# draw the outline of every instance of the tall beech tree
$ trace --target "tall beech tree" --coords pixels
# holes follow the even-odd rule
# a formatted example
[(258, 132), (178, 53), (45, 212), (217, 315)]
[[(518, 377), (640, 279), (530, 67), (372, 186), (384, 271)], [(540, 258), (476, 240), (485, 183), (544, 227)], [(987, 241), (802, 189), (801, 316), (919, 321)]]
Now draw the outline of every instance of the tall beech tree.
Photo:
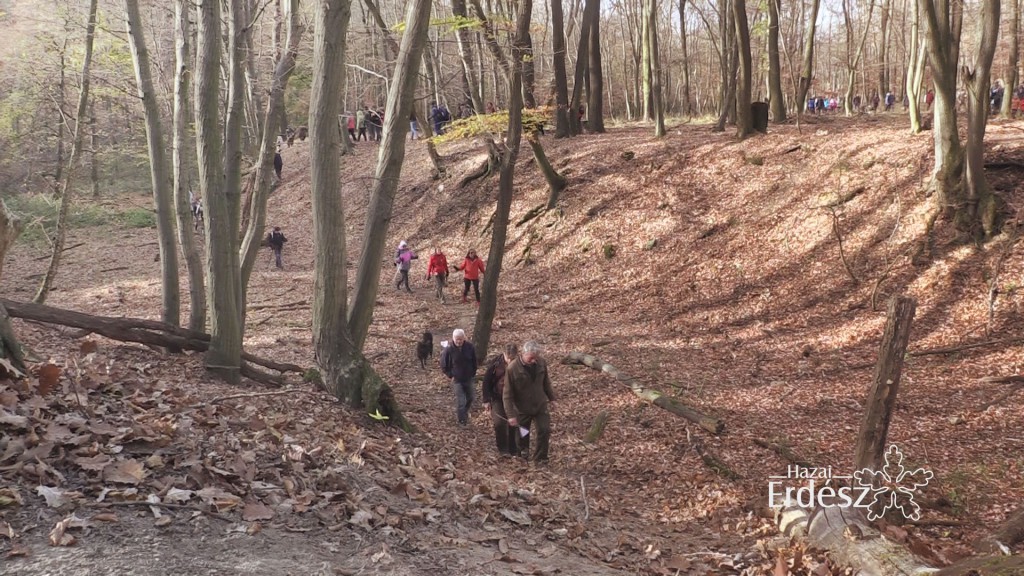
[(1020, 80), (1018, 67), (1019, 63), (1020, 25), (1021, 0), (1009, 0), (1012, 13), (1009, 24), (1007, 41), (1009, 45), (1005, 91), (1001, 106), (1000, 115), (1004, 118), (1010, 118), (1012, 114), (1012, 108), (1013, 96)]
[(344, 207), (341, 200), (339, 154), (341, 144), (336, 122), (339, 109), (337, 94), (344, 93), (347, 38), (350, 4), (347, 0), (321, 0), (316, 9), (312, 85), (309, 121), (311, 141), (312, 188), (315, 256), (313, 312), (313, 337), (316, 357), (326, 389), (351, 405), (387, 415), (391, 423), (409, 429), (409, 425), (400, 414), (392, 393), (361, 352), (372, 315), (386, 233), (386, 225), (374, 231), (374, 224), (389, 221), (404, 154), (406, 123), (412, 108), (413, 95), (429, 27), (430, 0), (413, 0), (409, 5), (405, 20), (406, 26), (388, 95), (387, 109), (395, 111), (386, 116), (368, 219), (355, 296), (351, 312), (348, 306)]
[(190, 3), (186, 0), (175, 0), (174, 8), (175, 34), (175, 70), (173, 104), (172, 137), (173, 191), (177, 225), (178, 240), (185, 261), (189, 284), (190, 311), (188, 328), (195, 331), (205, 331), (207, 306), (202, 259), (194, 238), (194, 226), (189, 195), (189, 175), (187, 140), (189, 136), (188, 107), (191, 71), (190, 43), (192, 38), (189, 9)]
[(124, 0), (128, 40), (136, 78), (138, 95), (143, 105), (152, 191), (156, 212), (158, 245), (161, 268), (162, 320), (166, 323), (176, 326), (180, 325), (180, 294), (173, 205), (174, 182), (172, 173), (168, 169), (167, 146), (164, 135), (163, 124), (152, 77), (150, 59), (139, 9), (138, 0)]
[[(532, 0), (520, 0), (513, 42), (509, 92), (508, 125), (507, 134), (502, 151), (499, 181), (498, 199), (492, 226), (492, 236), (481, 293), (481, 300), (473, 331), (473, 342), (480, 358), (486, 357), (497, 304), (498, 285), (504, 257), (511, 206), (514, 192), (514, 172), (521, 144), (523, 100), (522, 93), (522, 72), (523, 62), (528, 53), (528, 35), (532, 10)], [(596, 4), (596, 0), (588, 0), (588, 5), (592, 2)]]
[(817, 22), (821, 0), (811, 0), (811, 10), (807, 22), (800, 76), (798, 84), (795, 102), (798, 118), (805, 108), (808, 95), (814, 76), (814, 53)]
[(752, 62), (750, 36), (745, 0), (733, 0), (732, 4), (736, 29), (736, 45), (739, 52), (739, 76), (737, 81), (736, 96), (737, 136), (741, 139), (746, 138), (753, 133), (753, 120), (751, 106), (752, 94)]
[[(997, 232), (997, 214), (999, 202), (986, 178), (984, 170), (984, 149), (983, 144), (989, 113), (989, 95), (991, 68), (998, 38), (1001, 0), (982, 0), (981, 5), (981, 34), (973, 68), (965, 65), (962, 73), (967, 93), (967, 120), (963, 203), (957, 207), (957, 225), (978, 240), (989, 237)], [(1004, 98), (1009, 99), (1012, 94), (1006, 93)]]
[(555, 138), (562, 138), (570, 136), (568, 86), (566, 66), (566, 41), (564, 27), (564, 20), (562, 0), (550, 0), (552, 27), (553, 49), (553, 74), (554, 78), (556, 107), (555, 114)]
[(202, 0), (198, 3), (196, 68), (194, 90), (197, 163), (201, 193), (205, 203), (205, 259), (211, 340), (205, 359), (206, 368), (227, 382), (237, 383), (240, 375), (243, 331), (238, 240), (240, 195), (241, 129), (243, 110), (243, 83), (242, 64), (245, 58), (244, 50), (241, 0), (232, 0), (229, 4), (226, 63), (228, 94), (226, 115), (223, 131), (220, 121), (220, 98), (222, 51), (221, 2), (214, 0)]
[(768, 51), (769, 69), (768, 74), (770, 111), (774, 121), (780, 123), (786, 121), (786, 108), (782, 85), (781, 60), (779, 49), (780, 8), (781, 0), (768, 0), (769, 25), (768, 30)]

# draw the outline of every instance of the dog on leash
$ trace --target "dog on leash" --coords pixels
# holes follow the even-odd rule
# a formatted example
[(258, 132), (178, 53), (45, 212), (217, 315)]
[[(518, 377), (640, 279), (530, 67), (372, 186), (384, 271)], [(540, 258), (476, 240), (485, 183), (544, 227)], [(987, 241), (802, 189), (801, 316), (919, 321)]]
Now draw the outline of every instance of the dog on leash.
[(416, 345), (416, 354), (422, 368), (426, 369), (426, 364), (427, 358), (433, 356), (433, 338), (431, 332), (428, 331), (423, 333), (421, 340)]

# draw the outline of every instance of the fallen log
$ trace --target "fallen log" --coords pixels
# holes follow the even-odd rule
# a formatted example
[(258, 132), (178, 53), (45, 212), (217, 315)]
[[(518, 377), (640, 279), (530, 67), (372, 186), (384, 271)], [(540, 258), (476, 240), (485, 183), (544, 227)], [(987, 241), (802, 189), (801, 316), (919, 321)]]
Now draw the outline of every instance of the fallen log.
[(814, 466), (810, 461), (798, 455), (790, 448), (783, 444), (769, 442), (755, 437), (752, 441), (759, 446), (771, 450), (789, 462), (795, 465), (806, 468), (813, 468)]
[(721, 419), (707, 415), (683, 403), (678, 399), (666, 396), (657, 390), (647, 389), (633, 378), (622, 373), (618, 369), (594, 356), (573, 351), (562, 360), (562, 364), (573, 365), (584, 365), (607, 374), (630, 387), (637, 396), (653, 404), (670, 412), (693, 422), (712, 434), (719, 435), (725, 430), (725, 423)]
[[(12, 317), (81, 329), (115, 340), (126, 341), (167, 348), (175, 347), (184, 350), (205, 351), (209, 348), (210, 335), (157, 321), (135, 318), (118, 318), (99, 316), (37, 304), (0, 299), (1, 303)], [(302, 373), (306, 370), (295, 364), (283, 363), (259, 357), (243, 351), (242, 359), (246, 362), (284, 373), (291, 372)], [(284, 382), (280, 377), (264, 373), (243, 365), (241, 374), (259, 382), (279, 385)]]
[(984, 553), (1009, 555), (1012, 547), (1024, 539), (1024, 507), (1014, 513), (995, 531), (979, 540), (973, 545), (976, 551)]
[(857, 509), (835, 506), (823, 506), (810, 510), (790, 505), (777, 510), (776, 521), (780, 532), (784, 535), (804, 540), (812, 547), (827, 551), (832, 559), (841, 566), (853, 568), (857, 573), (864, 574), (896, 576), (915, 576), (935, 573), (936, 568), (898, 544), (882, 536)]
[(914, 554), (905, 547), (883, 536), (864, 516), (858, 509), (838, 506), (821, 506), (811, 510), (791, 505), (776, 509), (776, 521), (779, 531), (785, 536), (804, 541), (811, 547), (826, 551), (835, 564), (853, 569), (856, 574), (895, 576), (963, 576), (967, 574), (982, 574), (994, 576), (1024, 576), (1024, 561), (1019, 557), (995, 556), (989, 555), (965, 559), (951, 566), (940, 569)]

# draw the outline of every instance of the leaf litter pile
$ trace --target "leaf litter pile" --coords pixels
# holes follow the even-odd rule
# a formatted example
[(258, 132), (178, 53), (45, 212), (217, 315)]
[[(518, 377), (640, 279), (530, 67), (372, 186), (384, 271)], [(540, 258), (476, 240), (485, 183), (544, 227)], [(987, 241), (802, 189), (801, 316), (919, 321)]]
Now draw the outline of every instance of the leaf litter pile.
[[(884, 524), (882, 533), (940, 566), (970, 553), (970, 543), (999, 525), (1024, 499), (1020, 478), (1024, 392), (981, 378), (1020, 373), (1023, 257), (1006, 235), (980, 248), (955, 244), (941, 227), (929, 255), (918, 251), (929, 199), (919, 192), (930, 166), (930, 135), (909, 139), (896, 121), (818, 119), (740, 144), (699, 127), (679, 126), (660, 142), (635, 127), (564, 141), (544, 140), (551, 160), (571, 180), (560, 210), (515, 224), (546, 196), (532, 160), (522, 159), (491, 347), (535, 338), (545, 344), (559, 401), (553, 407), (552, 465), (540, 469), (497, 456), (488, 418), (476, 409), (469, 429), (455, 427), (452, 392), (433, 364), (421, 371), (412, 344), (425, 329), (443, 341), (455, 327), (472, 329), (475, 307), (457, 302), (462, 284), (454, 274), (448, 305), (433, 301), (420, 269), (413, 268), (414, 295), (394, 292), (386, 265), (367, 351), (419, 431), (410, 436), (379, 425), (301, 382), (282, 390), (225, 386), (205, 376), (199, 355), (172, 356), (103, 339), (78, 340), (51, 326), (15, 321), (18, 334), (41, 360), (27, 381), (0, 383), (0, 552), (27, 574), (43, 573), (52, 562), (98, 562), (68, 555), (133, 534), (147, 544), (176, 542), (158, 563), (142, 550), (110, 548), (106, 573), (117, 573), (116, 557), (129, 558), (136, 573), (166, 573), (202, 567), (247, 573), (480, 574), (841, 574), (795, 542), (777, 554), (773, 521), (763, 517), (768, 477), (784, 473), (789, 461), (763, 445), (784, 446), (809, 463), (848, 472), (889, 295), (906, 292), (920, 302), (889, 439), (936, 477), (917, 497), (925, 509), (918, 524)], [(312, 260), (307, 148), (300, 144), (285, 151), (286, 180), (271, 199), (269, 222), (290, 232), (283, 273), (261, 260), (251, 282), (246, 347), (255, 354), (311, 366), (310, 315)], [(455, 180), (431, 181), (425, 153), (410, 151), (388, 244), (407, 239), (424, 258), (439, 245), (454, 265), (470, 246), (485, 255), (496, 184), (488, 179), (457, 191)], [(156, 318), (159, 307), (158, 269), (144, 249), (155, 232), (132, 230), (113, 246), (83, 234), (49, 301), (89, 313)], [(558, 362), (571, 351), (595, 354), (641, 384), (724, 420), (727, 430), (719, 437), (638, 398), (621, 382), (588, 368)], [(21, 244), (5, 269), (5, 297), (29, 298), (44, 249)], [(990, 126), (988, 157), (1020, 163), (1020, 122)], [(349, 246), (357, 248), (365, 211), (365, 182), (354, 177), (345, 185)], [(441, 149), (454, 174), (469, 172), (482, 158), (476, 143), (462, 142)], [(989, 172), (1012, 209), (1020, 200), (1019, 173)], [(596, 443), (582, 440), (600, 411), (608, 414), (606, 430)], [(348, 167), (369, 172), (374, 153), (361, 144)], [(735, 476), (707, 466), (700, 452), (717, 457)], [(943, 354), (931, 351), (1005, 340)], [(98, 273), (115, 260), (128, 270)], [(227, 549), (250, 563), (220, 559)]]

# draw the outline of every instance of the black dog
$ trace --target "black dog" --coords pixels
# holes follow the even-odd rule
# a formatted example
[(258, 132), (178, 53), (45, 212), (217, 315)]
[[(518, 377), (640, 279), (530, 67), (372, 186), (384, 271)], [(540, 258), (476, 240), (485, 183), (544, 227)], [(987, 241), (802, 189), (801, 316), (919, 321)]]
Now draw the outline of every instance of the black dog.
[(416, 354), (421, 364), (421, 368), (426, 368), (426, 359), (433, 356), (433, 338), (431, 332), (427, 331), (423, 335), (421, 339), (416, 346)]

